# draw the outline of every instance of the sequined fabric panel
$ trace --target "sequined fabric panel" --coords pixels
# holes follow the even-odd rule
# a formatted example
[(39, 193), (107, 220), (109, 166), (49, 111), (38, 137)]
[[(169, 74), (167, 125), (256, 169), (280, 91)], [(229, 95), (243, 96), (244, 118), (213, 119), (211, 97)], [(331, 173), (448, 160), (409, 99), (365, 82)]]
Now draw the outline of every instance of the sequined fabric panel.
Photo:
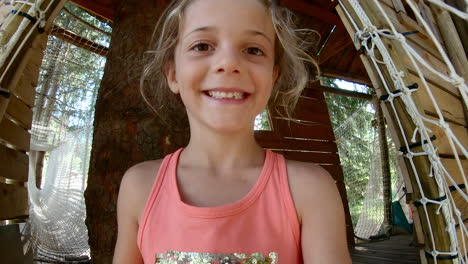
[(195, 252), (187, 252), (169, 251), (163, 254), (157, 254), (156, 259), (156, 264), (278, 264), (278, 254), (275, 252), (271, 252), (268, 257), (263, 256), (263, 254), (259, 253), (254, 253), (250, 255), (244, 253), (222, 254), (199, 253)]

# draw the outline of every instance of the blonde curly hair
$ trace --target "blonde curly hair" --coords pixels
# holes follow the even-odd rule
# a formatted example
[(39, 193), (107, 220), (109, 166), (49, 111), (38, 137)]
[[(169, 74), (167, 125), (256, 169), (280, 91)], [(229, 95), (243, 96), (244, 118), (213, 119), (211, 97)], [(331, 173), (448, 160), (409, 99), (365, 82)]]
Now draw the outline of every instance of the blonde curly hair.
[[(276, 109), (279, 114), (290, 117), (303, 90), (310, 81), (318, 79), (320, 73), (317, 61), (308, 52), (315, 43), (310, 40), (317, 39), (318, 34), (315, 30), (297, 28), (298, 19), (289, 9), (280, 6), (273, 0), (258, 0), (264, 5), (271, 17), (276, 35), (275, 56), (275, 64), (279, 66), (280, 74), (273, 88), (268, 104), (269, 109)], [(157, 115), (165, 121), (165, 119), (154, 105), (158, 105), (160, 111), (166, 104), (182, 103), (179, 96), (174, 96), (168, 87), (164, 69), (168, 64), (174, 60), (175, 49), (179, 39), (178, 30), (188, 6), (195, 0), (174, 0), (168, 7), (159, 19), (154, 30), (149, 50), (146, 54), (146, 62), (140, 82), (140, 91), (145, 101)]]

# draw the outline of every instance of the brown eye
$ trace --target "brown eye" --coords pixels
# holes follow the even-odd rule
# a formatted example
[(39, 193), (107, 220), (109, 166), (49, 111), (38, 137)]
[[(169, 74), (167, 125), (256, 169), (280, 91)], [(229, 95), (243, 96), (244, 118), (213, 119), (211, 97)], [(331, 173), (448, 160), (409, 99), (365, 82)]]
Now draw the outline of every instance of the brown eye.
[(258, 48), (254, 47), (251, 47), (247, 48), (247, 53), (254, 55), (261, 56), (265, 55), (264, 54), (262, 50)]
[(211, 46), (205, 43), (200, 43), (196, 45), (192, 48), (192, 50), (199, 51), (207, 51), (211, 50)]

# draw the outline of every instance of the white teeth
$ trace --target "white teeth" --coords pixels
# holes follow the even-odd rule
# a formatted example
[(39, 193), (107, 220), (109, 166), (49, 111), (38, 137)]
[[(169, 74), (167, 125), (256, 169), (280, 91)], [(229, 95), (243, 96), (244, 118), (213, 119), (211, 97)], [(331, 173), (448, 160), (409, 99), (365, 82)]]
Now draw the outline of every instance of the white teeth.
[(208, 94), (212, 97), (222, 99), (226, 98), (231, 99), (241, 99), (245, 96), (243, 96), (243, 93), (239, 92), (223, 92), (213, 91), (209, 91)]

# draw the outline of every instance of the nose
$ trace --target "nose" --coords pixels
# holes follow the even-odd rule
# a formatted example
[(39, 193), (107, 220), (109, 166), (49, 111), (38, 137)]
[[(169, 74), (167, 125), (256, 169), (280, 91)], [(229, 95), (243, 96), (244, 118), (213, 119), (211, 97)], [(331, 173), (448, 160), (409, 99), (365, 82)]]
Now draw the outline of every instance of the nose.
[(217, 73), (230, 73), (239, 74), (241, 71), (241, 62), (240, 58), (241, 54), (236, 49), (231, 46), (227, 46), (223, 47), (219, 47), (217, 56), (216, 65), (215, 69)]

